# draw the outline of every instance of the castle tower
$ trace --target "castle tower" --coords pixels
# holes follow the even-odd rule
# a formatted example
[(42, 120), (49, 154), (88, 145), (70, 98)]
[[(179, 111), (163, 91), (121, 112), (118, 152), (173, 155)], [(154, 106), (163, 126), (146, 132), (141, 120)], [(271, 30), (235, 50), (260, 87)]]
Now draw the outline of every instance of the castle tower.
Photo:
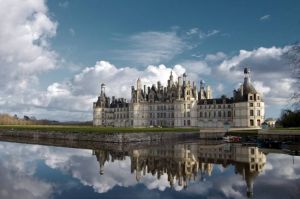
[(206, 93), (207, 97), (206, 95), (207, 99), (212, 99), (213, 98), (212, 95), (212, 91), (210, 86), (208, 85), (206, 89)]
[(142, 79), (138, 78), (137, 83), (137, 90), (141, 90), (142, 88), (141, 80)]
[(136, 102), (140, 102), (142, 99), (142, 87), (141, 80), (142, 79), (138, 78), (137, 83), (136, 98)]
[(178, 91), (177, 89), (178, 94), (177, 92), (178, 96), (177, 94), (179, 100), (181, 98), (182, 84), (183, 84), (182, 81), (182, 77), (178, 77), (178, 89), (177, 87)]
[(200, 82), (200, 87), (199, 96), (198, 94), (199, 99), (206, 99), (205, 86), (205, 82), (206, 81), (202, 80)]
[(170, 81), (169, 80), (170, 84), (170, 87), (173, 86), (174, 83), (172, 71), (171, 71), (169, 79)]
[(101, 85), (101, 92), (100, 96), (105, 96), (105, 92), (106, 86), (103, 82)]
[(250, 69), (249, 68), (245, 68), (244, 71), (244, 84), (247, 84), (251, 82), (250, 75)]

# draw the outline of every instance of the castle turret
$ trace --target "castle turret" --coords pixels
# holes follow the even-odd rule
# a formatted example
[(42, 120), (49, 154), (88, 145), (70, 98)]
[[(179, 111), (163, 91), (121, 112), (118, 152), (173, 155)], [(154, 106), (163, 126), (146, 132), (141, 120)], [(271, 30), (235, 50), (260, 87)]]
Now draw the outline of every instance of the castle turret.
[(136, 98), (136, 102), (140, 102), (142, 99), (142, 87), (141, 80), (142, 79), (138, 78), (137, 83)]
[(101, 92), (100, 96), (105, 96), (105, 92), (106, 86), (103, 82), (101, 85)]
[(206, 89), (206, 93), (207, 97), (206, 95), (207, 99), (212, 99), (213, 98), (212, 93), (211, 87), (208, 85)]
[(183, 82), (182, 81), (182, 77), (178, 77), (178, 89), (177, 87), (178, 91), (177, 89), (178, 95), (178, 99), (182, 98), (181, 97), (181, 93)]

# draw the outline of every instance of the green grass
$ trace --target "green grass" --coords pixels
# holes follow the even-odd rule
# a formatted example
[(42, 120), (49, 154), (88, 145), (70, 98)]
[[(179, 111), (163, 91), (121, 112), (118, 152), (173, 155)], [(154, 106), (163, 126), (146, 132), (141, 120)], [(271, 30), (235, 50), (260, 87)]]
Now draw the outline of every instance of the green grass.
[(70, 132), (84, 132), (91, 133), (89, 132), (100, 133), (126, 133), (135, 132), (133, 133), (142, 132), (193, 132), (199, 131), (199, 128), (130, 128), (108, 127), (99, 127), (87, 126), (65, 125), (0, 125), (0, 130), (12, 130), (37, 131), (43, 131)]
[(270, 128), (270, 130), (276, 130), (274, 131), (279, 130), (291, 130), (294, 131), (292, 130), (299, 131), (300, 129), (300, 127), (296, 127), (286, 128), (281, 127), (279, 128)]

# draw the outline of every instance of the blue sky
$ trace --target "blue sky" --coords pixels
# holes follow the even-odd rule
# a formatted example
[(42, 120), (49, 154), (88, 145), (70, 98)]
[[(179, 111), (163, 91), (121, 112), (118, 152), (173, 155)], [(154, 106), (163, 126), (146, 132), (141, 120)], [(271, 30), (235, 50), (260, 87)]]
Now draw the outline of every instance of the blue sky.
[[(298, 41), (300, 32), (299, 1), (243, 1), (187, 1), (189, 2), (172, 0), (168, 1), (145, 1), (147, 0), (137, 1), (132, 0), (126, 1), (105, 1), (91, 0), (84, 2), (77, 0), (68, 2), (65, 7), (60, 6), (57, 1), (48, 1), (49, 8), (55, 20), (59, 22), (59, 26), (56, 37), (52, 39), (53, 46), (60, 54), (74, 62), (80, 63), (84, 65), (93, 65), (96, 60), (100, 59), (109, 60), (118, 65), (122, 66), (135, 63), (125, 63), (113, 55), (112, 51), (130, 47), (130, 43), (122, 42), (126, 37), (142, 32), (152, 31), (167, 32), (178, 28), (178, 34), (183, 33), (193, 28), (198, 28), (205, 32), (214, 30), (218, 30), (219, 34), (215, 37), (201, 42), (198, 47), (191, 50), (181, 55), (175, 57), (169, 63), (173, 64), (182, 59), (189, 59), (195, 53), (204, 55), (221, 51), (227, 53), (234, 53), (242, 49), (250, 50), (261, 47), (283, 46)], [(270, 16), (263, 20), (259, 20), (264, 16)], [(71, 29), (75, 32), (72, 37)], [(198, 43), (197, 38), (193, 38)]]
[(0, 66), (4, 69), (0, 73), (1, 80), (0, 103), (1, 112), (35, 115), (39, 118), (47, 118), (63, 120), (91, 120), (91, 105), (99, 93), (99, 85), (102, 81), (107, 84), (109, 94), (129, 97), (128, 90), (139, 76), (146, 85), (158, 80), (166, 82), (167, 75), (172, 70), (179, 74), (186, 71), (190, 78), (198, 83), (202, 79), (212, 86), (215, 97), (225, 94), (232, 97), (232, 89), (237, 88), (243, 77), (241, 72), (244, 66), (252, 68), (252, 80), (257, 89), (264, 94), (266, 105), (266, 117), (278, 117), (281, 109), (289, 107), (289, 97), (293, 91), (294, 80), (291, 76), (291, 69), (283, 55), (293, 43), (299, 41), (300, 29), (300, 1), (267, 1), (220, 1), (212, 0), (208, 1), (134, 0), (121, 1), (111, 0), (59, 0), (55, 1), (27, 0), (20, 2), (16, 0), (0, 0), (0, 11), (2, 19), (0, 23), (0, 38), (2, 45), (0, 49)]

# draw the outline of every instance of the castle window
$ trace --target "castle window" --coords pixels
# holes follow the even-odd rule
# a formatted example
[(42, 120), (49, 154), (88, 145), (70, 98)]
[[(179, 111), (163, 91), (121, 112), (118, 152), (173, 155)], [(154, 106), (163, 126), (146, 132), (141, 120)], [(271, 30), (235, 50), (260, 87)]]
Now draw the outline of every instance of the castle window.
[(253, 96), (251, 94), (249, 97), (250, 100), (253, 100)]
[(190, 120), (187, 120), (187, 126), (190, 126)]
[(231, 111), (228, 111), (228, 117), (231, 117)]
[(226, 112), (224, 110), (223, 112), (223, 116), (225, 119), (226, 115)]
[(221, 107), (221, 105), (218, 105), (219, 110)]
[(218, 111), (218, 117), (221, 118), (221, 111)]
[(257, 120), (257, 126), (260, 126), (261, 124), (260, 120)]
[(204, 116), (205, 114), (205, 118), (207, 118), (207, 112), (205, 112)]
[(184, 126), (186, 126), (186, 120), (184, 120)]
[(200, 118), (202, 118), (203, 117), (203, 113), (201, 111), (200, 113)]
[(250, 110), (250, 116), (254, 116), (254, 111), (252, 110)]
[(214, 111), (214, 119), (216, 116), (216, 111)]
[(187, 117), (190, 117), (190, 112), (187, 112)]
[(228, 108), (231, 108), (231, 105), (228, 105)]
[(257, 96), (257, 100), (260, 100), (260, 98), (261, 97)]
[(250, 126), (254, 126), (254, 120), (251, 119), (250, 122)]
[(257, 106), (260, 107), (260, 103), (257, 103)]
[(260, 110), (257, 110), (257, 116), (260, 116)]
[(187, 104), (187, 108), (190, 109), (191, 107), (191, 105), (189, 104)]

